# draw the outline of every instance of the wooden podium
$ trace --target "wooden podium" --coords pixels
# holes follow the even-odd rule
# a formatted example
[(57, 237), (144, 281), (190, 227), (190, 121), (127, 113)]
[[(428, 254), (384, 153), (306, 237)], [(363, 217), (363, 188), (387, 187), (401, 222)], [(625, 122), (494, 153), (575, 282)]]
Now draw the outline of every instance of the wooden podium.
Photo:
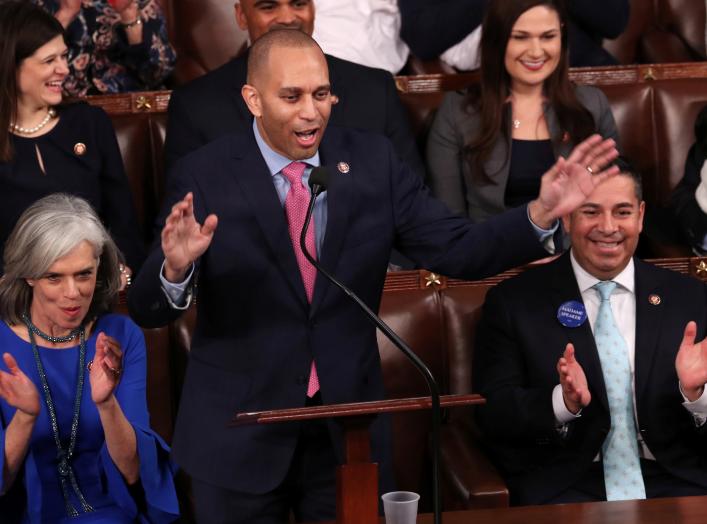
[[(377, 414), (429, 409), (433, 405), (430, 397), (411, 398), (287, 409), (236, 414), (229, 425), (280, 423), (325, 418), (336, 418), (341, 424), (344, 430), (344, 463), (337, 467), (337, 524), (370, 524), (378, 521), (378, 465), (371, 462), (369, 426)], [(445, 408), (485, 403), (484, 398), (476, 394), (467, 395), (444, 395), (440, 397), (440, 407)]]

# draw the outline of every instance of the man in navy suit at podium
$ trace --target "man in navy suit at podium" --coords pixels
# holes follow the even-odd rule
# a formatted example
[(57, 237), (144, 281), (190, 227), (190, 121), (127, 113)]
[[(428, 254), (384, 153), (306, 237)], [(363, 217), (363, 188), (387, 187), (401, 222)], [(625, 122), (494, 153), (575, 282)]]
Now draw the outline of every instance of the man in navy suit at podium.
[[(568, 159), (561, 159), (544, 175), (540, 197), (529, 204), (477, 226), (455, 215), (431, 197), (418, 176), (400, 161), (390, 142), (382, 135), (327, 126), (333, 98), (325, 57), (313, 39), (300, 31), (280, 30), (267, 32), (251, 48), (243, 97), (254, 118), (247, 133), (222, 137), (180, 159), (170, 177), (160, 244), (154, 248), (133, 286), (128, 300), (132, 315), (142, 326), (159, 326), (179, 317), (198, 288), (197, 319), (172, 447), (175, 460), (191, 475), (198, 522), (287, 522), (291, 509), (298, 521), (331, 520), (335, 515), (335, 468), (342, 456), (340, 428), (330, 422), (259, 425), (230, 428), (226, 426), (235, 412), (383, 399), (384, 391), (374, 326), (347, 296), (315, 272), (298, 245), (309, 194), (308, 179), (314, 166), (329, 166), (328, 190), (319, 197), (306, 241), (307, 249), (328, 269), (359, 295), (373, 311), (378, 309), (390, 254), (394, 246), (422, 266), (459, 278), (479, 278), (548, 254), (542, 242), (551, 236), (558, 217), (580, 204), (598, 181), (614, 174), (615, 169), (601, 170), (617, 155), (613, 143), (594, 136), (579, 145)], [(384, 416), (372, 424), (372, 455), (380, 466), (382, 489), (392, 487), (389, 421)]]

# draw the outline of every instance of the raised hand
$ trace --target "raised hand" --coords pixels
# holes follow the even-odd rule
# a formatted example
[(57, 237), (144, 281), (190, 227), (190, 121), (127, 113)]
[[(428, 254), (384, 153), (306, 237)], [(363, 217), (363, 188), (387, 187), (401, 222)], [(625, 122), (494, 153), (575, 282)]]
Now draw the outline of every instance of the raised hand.
[(30, 416), (35, 417), (40, 413), (40, 399), (38, 391), (34, 383), (22, 372), (13, 356), (8, 353), (3, 353), (3, 360), (10, 373), (0, 370), (0, 395), (9, 405)]
[(550, 227), (556, 219), (568, 214), (582, 204), (595, 187), (609, 177), (618, 174), (619, 170), (617, 166), (605, 167), (618, 156), (618, 152), (612, 139), (603, 140), (600, 135), (593, 135), (575, 147), (568, 158), (559, 157), (556, 162), (542, 177), (540, 193), (537, 199), (529, 204), (530, 219), (537, 225), (546, 229)]
[(168, 281), (179, 282), (183, 281), (187, 271), (191, 264), (204, 253), (210, 244), (218, 222), (216, 215), (209, 215), (205, 220), (203, 226), (196, 221), (193, 209), (193, 194), (190, 192), (180, 201), (175, 204), (167, 218), (161, 234), (161, 244), (165, 259), (165, 277)]
[(574, 414), (578, 413), (580, 409), (587, 406), (591, 400), (591, 396), (583, 369), (575, 359), (574, 348), (572, 344), (568, 343), (562, 357), (558, 360), (557, 369), (562, 390), (564, 402), (568, 410)]
[(96, 342), (96, 351), (94, 357), (89, 366), (89, 376), (92, 400), (96, 404), (100, 404), (108, 400), (113, 394), (122, 374), (122, 351), (120, 345), (117, 340), (100, 332), (97, 337)]
[(693, 401), (700, 397), (707, 382), (707, 343), (705, 338), (699, 342), (695, 342), (696, 332), (696, 323), (693, 321), (689, 321), (685, 328), (683, 339), (677, 354), (675, 364), (677, 374), (683, 392), (689, 401)]

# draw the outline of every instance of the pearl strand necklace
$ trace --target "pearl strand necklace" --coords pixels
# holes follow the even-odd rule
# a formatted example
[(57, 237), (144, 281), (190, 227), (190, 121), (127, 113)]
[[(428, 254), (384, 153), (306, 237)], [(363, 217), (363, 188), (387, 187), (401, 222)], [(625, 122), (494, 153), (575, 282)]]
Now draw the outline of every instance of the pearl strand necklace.
[(48, 108), (47, 114), (41, 122), (35, 126), (31, 128), (25, 128), (20, 126), (15, 123), (10, 125), (10, 131), (22, 134), (28, 135), (33, 134), (44, 128), (49, 122), (52, 118), (56, 116), (56, 111), (52, 108)]

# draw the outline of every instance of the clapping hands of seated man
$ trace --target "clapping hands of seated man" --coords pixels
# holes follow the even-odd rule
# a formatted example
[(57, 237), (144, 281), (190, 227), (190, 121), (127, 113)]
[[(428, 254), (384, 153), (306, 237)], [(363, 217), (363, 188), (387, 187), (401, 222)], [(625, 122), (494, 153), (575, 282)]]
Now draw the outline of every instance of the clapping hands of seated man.
[[(696, 343), (696, 325), (694, 321), (689, 321), (685, 328), (684, 335), (675, 360), (675, 366), (679, 381), (681, 391), (688, 400), (693, 402), (702, 395), (707, 379), (707, 338)], [(582, 368), (575, 358), (573, 345), (569, 343), (557, 364), (557, 368), (564, 401), (568, 410), (575, 415), (579, 413), (581, 409), (589, 405), (591, 397), (586, 377)]]

